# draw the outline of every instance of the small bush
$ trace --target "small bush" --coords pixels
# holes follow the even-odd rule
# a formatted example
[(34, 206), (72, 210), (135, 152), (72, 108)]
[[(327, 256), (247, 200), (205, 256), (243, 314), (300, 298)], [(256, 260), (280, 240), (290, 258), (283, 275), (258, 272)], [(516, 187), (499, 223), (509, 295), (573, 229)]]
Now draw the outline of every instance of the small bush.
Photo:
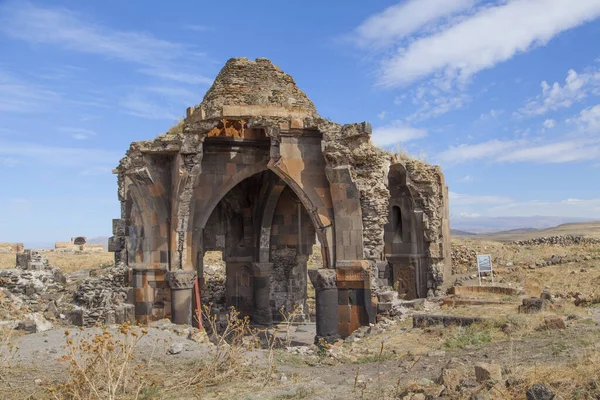
[(444, 346), (450, 349), (465, 348), (466, 346), (477, 345), (492, 342), (492, 329), (486, 326), (479, 326), (478, 324), (474, 324), (466, 328), (462, 327), (457, 327), (453, 335), (445, 341)]
[(109, 331), (107, 327), (103, 327), (101, 332), (90, 337), (83, 334), (73, 335), (69, 330), (65, 331), (67, 354), (60, 361), (68, 362), (69, 366), (68, 372), (69, 376), (67, 381), (48, 389), (55, 399), (106, 399), (113, 400), (123, 398), (138, 398), (143, 390), (151, 386), (146, 372), (147, 366), (135, 360), (134, 352), (141, 338), (148, 333), (145, 329), (138, 329), (126, 324), (122, 324), (115, 333)]

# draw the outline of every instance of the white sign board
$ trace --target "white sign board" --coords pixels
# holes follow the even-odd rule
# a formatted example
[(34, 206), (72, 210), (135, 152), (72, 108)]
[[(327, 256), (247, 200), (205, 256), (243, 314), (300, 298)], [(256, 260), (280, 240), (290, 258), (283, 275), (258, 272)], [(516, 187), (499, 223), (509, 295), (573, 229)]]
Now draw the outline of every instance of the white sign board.
[(491, 274), (492, 282), (494, 281), (493, 274), (491, 255), (487, 254), (489, 255), (477, 255), (477, 261), (478, 271), (479, 283), (481, 286), (481, 277), (482, 273), (484, 273), (488, 272)]

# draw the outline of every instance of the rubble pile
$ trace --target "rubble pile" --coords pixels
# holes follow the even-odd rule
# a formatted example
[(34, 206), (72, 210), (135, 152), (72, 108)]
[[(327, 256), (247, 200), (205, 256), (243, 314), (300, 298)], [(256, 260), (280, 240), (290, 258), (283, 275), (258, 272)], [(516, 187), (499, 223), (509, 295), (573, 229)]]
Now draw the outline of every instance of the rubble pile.
[(73, 302), (75, 306), (70, 315), (71, 322), (76, 325), (83, 326), (92, 326), (98, 323), (105, 324), (109, 324), (129, 322), (135, 322), (134, 306), (127, 302), (129, 296), (133, 296), (133, 289), (127, 286), (127, 279), (128, 271), (126, 267), (118, 265), (113, 267), (97, 270), (95, 275), (86, 279), (78, 286), (77, 290), (73, 296)]
[(464, 273), (475, 265), (477, 261), (476, 254), (477, 256), (477, 251), (461, 244), (460, 246), (452, 246), (451, 257), (453, 269), (453, 273)]
[(85, 279), (79, 284), (70, 280), (57, 268), (50, 266), (43, 251), (29, 249), (16, 255), (16, 268), (0, 270), (0, 324), (33, 332), (49, 329), (53, 326), (49, 321), (85, 326), (91, 326), (97, 323), (122, 323), (127, 321), (135, 322), (133, 305), (127, 304), (129, 296), (133, 296), (132, 289), (127, 286), (127, 269), (121, 266), (97, 269), (84, 273)]
[(520, 246), (548, 246), (550, 245), (557, 246), (590, 245), (600, 245), (600, 239), (594, 238), (590, 238), (581, 236), (569, 235), (563, 235), (561, 236), (555, 236), (534, 238), (532, 239), (512, 242), (512, 244)]
[(51, 302), (57, 303), (62, 300), (66, 293), (65, 286), (66, 282), (66, 278), (58, 268), (54, 268), (46, 265), (42, 270), (24, 270), (19, 268), (0, 270), (0, 288), (4, 289), (14, 297), (19, 299), (25, 307), (33, 311), (45, 311)]
[(226, 311), (226, 278), (224, 265), (214, 264), (204, 265), (204, 284), (202, 287), (201, 294), (202, 304), (207, 305), (212, 304), (213, 311)]

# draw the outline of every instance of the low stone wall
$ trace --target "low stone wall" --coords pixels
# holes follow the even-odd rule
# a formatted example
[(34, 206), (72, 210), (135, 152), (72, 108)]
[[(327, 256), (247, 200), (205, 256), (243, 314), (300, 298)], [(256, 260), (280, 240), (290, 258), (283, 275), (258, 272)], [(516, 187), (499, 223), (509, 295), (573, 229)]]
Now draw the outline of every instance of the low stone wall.
[(459, 295), (472, 294), (491, 294), (511, 296), (515, 296), (524, 295), (525, 293), (523, 289), (517, 288), (497, 286), (456, 286), (449, 288), (449, 294)]
[(8, 243), (0, 242), (0, 253), (19, 253), (24, 251), (24, 244), (22, 243)]
[(568, 235), (563, 235), (561, 236), (556, 236), (533, 238), (533, 239), (511, 242), (514, 244), (521, 246), (562, 246), (585, 245), (600, 245), (600, 239), (596, 238), (590, 238), (582, 236)]

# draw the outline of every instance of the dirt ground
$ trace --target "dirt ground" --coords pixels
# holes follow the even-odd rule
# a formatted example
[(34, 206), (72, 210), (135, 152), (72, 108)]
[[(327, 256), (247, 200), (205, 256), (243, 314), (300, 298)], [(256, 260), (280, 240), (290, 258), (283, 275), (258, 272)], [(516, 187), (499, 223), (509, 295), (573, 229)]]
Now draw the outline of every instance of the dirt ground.
[[(525, 295), (463, 295), (452, 297), (466, 305), (448, 306), (441, 299), (427, 301), (424, 311), (410, 311), (400, 317), (382, 322), (364, 332), (330, 346), (315, 346), (309, 342), (314, 333), (314, 325), (289, 326), (289, 346), (229, 347), (237, 351), (238, 361), (208, 383), (192, 384), (192, 376), (209, 371), (214, 345), (196, 342), (173, 332), (151, 328), (135, 350), (135, 360), (144, 366), (144, 376), (151, 376), (153, 384), (136, 398), (160, 399), (417, 399), (413, 393), (428, 393), (429, 398), (468, 399), (476, 392), (489, 399), (525, 399), (525, 390), (534, 383), (546, 384), (557, 394), (556, 399), (595, 399), (600, 397), (600, 300), (597, 304), (600, 284), (600, 246), (520, 246), (495, 241), (458, 238), (453, 241), (453, 247), (459, 251), (492, 254), (496, 272), (494, 284), (525, 289)], [(49, 388), (70, 378), (65, 360), (65, 329), (55, 329), (47, 332), (13, 336), (9, 341), (19, 348), (4, 371), (0, 360), (0, 391), (6, 399), (32, 399), (53, 398)], [(419, 313), (479, 317), (485, 320), (469, 327), (443, 327), (413, 328), (411, 313)], [(481, 362), (501, 365), (502, 381), (491, 388), (475, 381), (474, 365)], [(546, 309), (536, 314), (521, 314), (517, 309), (523, 297), (538, 296), (544, 288), (555, 297)], [(461, 389), (440, 392), (440, 378), (448, 367), (460, 375)], [(106, 262), (100, 257), (92, 261), (90, 257), (71, 255), (62, 261), (70, 268)], [(456, 282), (461, 285), (478, 285), (473, 266), (466, 262)], [(540, 261), (549, 260), (552, 256), (571, 257), (569, 262), (545, 265)], [(175, 342), (182, 343), (182, 351), (171, 355), (167, 349)], [(559, 329), (549, 329), (546, 319), (565, 322)], [(576, 307), (576, 299), (582, 296), (592, 300)], [(81, 334), (92, 335), (95, 331), (88, 329)], [(282, 325), (280, 335), (288, 328)], [(215, 264), (220, 256), (214, 254)], [(487, 278), (483, 285), (491, 285)]]

